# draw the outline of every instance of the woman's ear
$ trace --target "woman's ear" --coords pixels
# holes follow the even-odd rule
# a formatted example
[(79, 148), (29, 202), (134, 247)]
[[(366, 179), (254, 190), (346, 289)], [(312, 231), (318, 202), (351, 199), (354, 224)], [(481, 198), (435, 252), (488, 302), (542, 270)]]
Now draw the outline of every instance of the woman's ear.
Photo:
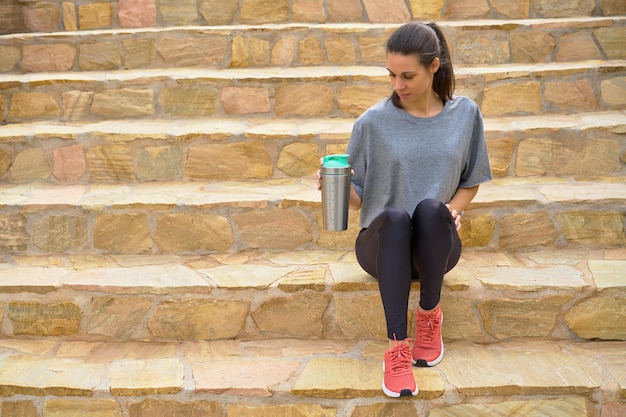
[(440, 66), (440, 60), (437, 56), (433, 61), (430, 66), (430, 70), (433, 74), (437, 72)]

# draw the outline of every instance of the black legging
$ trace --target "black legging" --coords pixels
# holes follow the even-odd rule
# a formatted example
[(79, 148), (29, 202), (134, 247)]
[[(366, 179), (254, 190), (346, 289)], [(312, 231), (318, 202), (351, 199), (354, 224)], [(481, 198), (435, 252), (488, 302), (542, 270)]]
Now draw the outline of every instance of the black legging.
[(407, 336), (407, 316), (409, 295), (412, 277), (420, 280), (420, 307), (425, 310), (430, 310), (436, 307), (439, 302), (444, 274), (451, 270), (459, 260), (461, 252), (461, 242), (449, 209), (440, 201), (433, 199), (426, 199), (419, 203), (411, 216), (405, 211), (397, 209), (386, 209), (366, 228), (361, 230), (356, 240), (355, 251), (358, 262), (366, 272), (377, 278), (385, 314), (389, 339), (404, 340)]

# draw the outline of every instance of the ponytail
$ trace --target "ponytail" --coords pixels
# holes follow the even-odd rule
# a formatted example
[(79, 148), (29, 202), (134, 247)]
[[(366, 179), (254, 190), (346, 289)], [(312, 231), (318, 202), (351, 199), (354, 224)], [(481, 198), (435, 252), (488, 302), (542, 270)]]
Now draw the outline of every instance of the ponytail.
[[(416, 54), (421, 64), (428, 68), (433, 62), (435, 58), (439, 58), (440, 64), (438, 71), (434, 74), (433, 85), (433, 89), (444, 103), (452, 98), (455, 87), (455, 81), (454, 72), (448, 45), (444, 35), (439, 26), (433, 22), (424, 24), (424, 23), (411, 22), (402, 26), (394, 32), (388, 40), (386, 46), (386, 52), (407, 55)], [(394, 91), (391, 98), (396, 107), (401, 107), (399, 98)]]

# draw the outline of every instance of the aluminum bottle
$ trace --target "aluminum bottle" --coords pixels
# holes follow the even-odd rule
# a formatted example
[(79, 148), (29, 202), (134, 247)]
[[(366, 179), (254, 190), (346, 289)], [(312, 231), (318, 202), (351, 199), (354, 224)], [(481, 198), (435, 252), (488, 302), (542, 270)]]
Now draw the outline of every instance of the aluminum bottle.
[(348, 154), (337, 154), (324, 156), (320, 170), (322, 182), (322, 206), (323, 228), (329, 231), (347, 231), (349, 202), (351, 183), (351, 168), (348, 162)]

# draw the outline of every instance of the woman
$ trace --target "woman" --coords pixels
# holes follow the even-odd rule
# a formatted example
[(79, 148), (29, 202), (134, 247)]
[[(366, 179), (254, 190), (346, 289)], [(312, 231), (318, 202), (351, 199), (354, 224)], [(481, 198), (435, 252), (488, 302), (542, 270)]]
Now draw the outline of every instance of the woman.
[[(376, 104), (362, 114), (354, 124), (347, 150), (353, 170), (350, 207), (360, 211), (360, 231), (355, 244), (356, 257), (362, 268), (378, 280), (386, 321), (389, 344), (384, 356), (384, 374), (382, 387), (385, 394), (392, 397), (417, 394), (418, 390), (411, 366), (434, 366), (442, 360), (444, 351), (441, 330), (443, 316), (440, 305), (440, 296), (444, 274), (455, 266), (461, 255), (461, 242), (458, 235), (463, 211), (477, 193), (479, 184), (492, 179), (485, 141), (481, 114), (476, 104), (468, 98), (453, 96), (455, 81), (448, 46), (438, 25), (413, 22), (402, 26), (392, 34), (386, 45), (386, 63), (393, 89), (391, 97)], [(416, 329), (414, 341), (408, 338), (407, 329), (408, 302), (412, 279), (420, 280), (420, 300), (416, 315)]]

